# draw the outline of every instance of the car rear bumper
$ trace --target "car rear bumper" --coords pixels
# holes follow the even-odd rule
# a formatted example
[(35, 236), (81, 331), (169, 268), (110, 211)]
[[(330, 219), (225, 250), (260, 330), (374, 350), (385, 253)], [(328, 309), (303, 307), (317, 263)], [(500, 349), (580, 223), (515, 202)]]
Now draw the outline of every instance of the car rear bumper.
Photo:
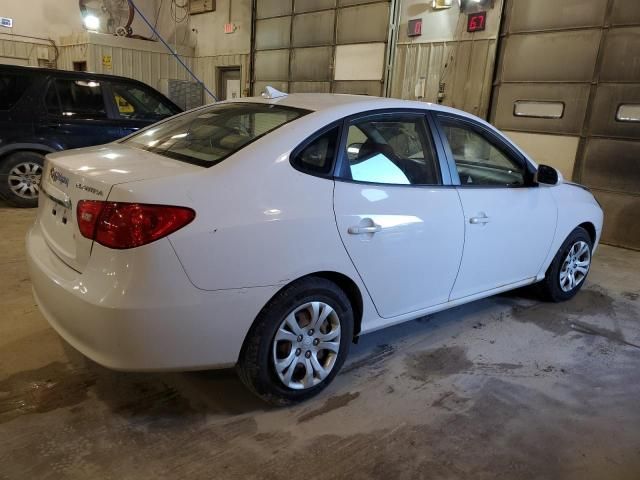
[(89, 262), (81, 274), (66, 265), (49, 249), (37, 224), (28, 233), (26, 243), (28, 263), (35, 299), (41, 312), (56, 331), (72, 346), (91, 359), (108, 368), (127, 371), (190, 370), (227, 367), (236, 363), (244, 339), (254, 319), (278, 287), (264, 287), (207, 292), (197, 289), (189, 282), (169, 242), (165, 239), (129, 251), (116, 251), (95, 245)]

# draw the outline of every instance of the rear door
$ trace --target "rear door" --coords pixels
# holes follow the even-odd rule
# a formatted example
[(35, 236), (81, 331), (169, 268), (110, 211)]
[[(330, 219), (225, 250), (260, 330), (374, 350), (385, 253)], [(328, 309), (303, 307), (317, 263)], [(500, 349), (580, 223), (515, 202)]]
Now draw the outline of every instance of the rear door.
[(113, 118), (107, 105), (103, 81), (86, 78), (77, 78), (62, 76), (51, 78), (46, 88), (45, 95), (45, 100), (47, 111), (46, 119), (40, 124), (36, 126), (37, 133), (55, 141), (63, 149), (69, 149), (104, 144), (118, 139), (123, 135), (117, 121)]
[(556, 205), (549, 188), (539, 188), (533, 181), (534, 170), (522, 155), (492, 130), (472, 120), (452, 115), (441, 115), (437, 116), (441, 137), (448, 155), (451, 174), (456, 184), (464, 212), (465, 224), (464, 252), (458, 276), (451, 294), (453, 300), (534, 278), (540, 269), (548, 253), (554, 235), (557, 217)]
[(389, 318), (433, 306), (447, 301), (457, 273), (463, 247), (464, 229), (462, 208), (455, 188), (451, 187), (448, 171), (441, 168), (438, 155), (439, 145), (433, 137), (424, 111), (393, 111), (354, 118), (346, 122), (341, 148), (338, 173), (335, 181), (334, 207), (339, 234), (380, 315)]
[(178, 107), (153, 89), (136, 83), (109, 81), (107, 88), (108, 102), (111, 104), (123, 137), (149, 125), (181, 112)]

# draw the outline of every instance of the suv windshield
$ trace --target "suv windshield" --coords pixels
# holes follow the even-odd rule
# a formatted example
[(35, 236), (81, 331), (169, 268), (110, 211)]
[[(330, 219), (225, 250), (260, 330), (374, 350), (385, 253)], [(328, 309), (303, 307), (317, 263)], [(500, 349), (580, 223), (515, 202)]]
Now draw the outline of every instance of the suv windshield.
[(168, 157), (206, 167), (215, 165), (253, 141), (285, 124), (305, 115), (309, 111), (287, 107), (256, 103), (230, 103), (216, 105), (184, 114), (151, 127), (126, 140), (125, 143)]

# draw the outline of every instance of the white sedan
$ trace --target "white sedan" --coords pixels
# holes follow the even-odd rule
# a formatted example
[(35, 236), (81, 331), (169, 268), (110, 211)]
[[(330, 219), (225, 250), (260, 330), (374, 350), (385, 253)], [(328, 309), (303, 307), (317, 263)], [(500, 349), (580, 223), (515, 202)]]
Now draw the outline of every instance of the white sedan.
[(272, 90), (267, 97), (224, 102), (178, 115), (113, 144), (49, 155), (44, 170), (38, 216), (27, 237), (28, 260), (36, 303), (55, 330), (75, 348), (100, 364), (118, 370), (193, 370), (236, 366), (241, 378), (254, 393), (275, 404), (290, 404), (317, 394), (334, 378), (344, 361), (352, 341), (362, 334), (536, 282), (545, 297), (556, 302), (573, 297), (584, 283), (602, 230), (603, 212), (588, 189), (564, 181), (554, 168), (537, 165), (511, 141), (486, 122), (461, 111), (430, 104), (360, 96), (320, 94), (281, 94)]

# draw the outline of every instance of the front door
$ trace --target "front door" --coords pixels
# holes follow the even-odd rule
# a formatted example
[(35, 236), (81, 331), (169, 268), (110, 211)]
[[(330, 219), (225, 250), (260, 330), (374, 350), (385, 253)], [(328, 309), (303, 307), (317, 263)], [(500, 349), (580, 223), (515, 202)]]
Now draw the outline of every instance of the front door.
[(450, 182), (446, 174), (444, 182), (434, 143), (423, 113), (398, 112), (363, 117), (347, 122), (339, 163), (339, 171), (335, 182), (334, 207), (339, 234), (381, 317), (388, 318), (420, 310), (447, 301), (457, 273), (462, 252), (464, 233), (463, 214), (456, 189), (442, 184)]
[(524, 157), (494, 132), (481, 124), (460, 117), (439, 115), (440, 132), (447, 151), (454, 180), (459, 183), (458, 190), (465, 216), (465, 246), (459, 274), (451, 294), (451, 301), (497, 288), (532, 279), (537, 275), (549, 251), (554, 234), (557, 217), (556, 204), (548, 188), (536, 186), (533, 182), (533, 171)]
[(47, 108), (47, 116), (46, 121), (36, 125), (36, 134), (43, 136), (56, 143), (63, 149), (70, 149), (103, 144), (111, 142), (122, 136), (120, 126), (117, 120), (110, 117), (106, 104), (103, 84), (99, 81), (64, 77), (51, 80), (45, 95), (45, 100)]

